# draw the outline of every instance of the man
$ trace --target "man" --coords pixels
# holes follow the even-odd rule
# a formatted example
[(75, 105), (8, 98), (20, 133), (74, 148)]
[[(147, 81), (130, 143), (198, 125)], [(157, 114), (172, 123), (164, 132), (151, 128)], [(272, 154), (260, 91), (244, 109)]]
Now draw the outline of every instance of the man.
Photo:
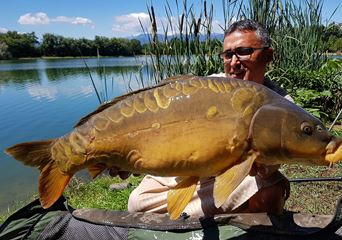
[[(268, 167), (258, 164), (254, 164), (250, 173), (229, 197), (223, 206), (219, 208), (215, 207), (212, 194), (214, 182), (214, 178), (203, 179), (198, 185), (195, 193), (192, 199), (185, 209), (184, 212), (190, 215), (204, 215), (208, 216), (221, 213), (234, 212), (265, 212), (277, 214), (282, 213), (284, 204), (289, 194), (289, 184), (287, 180), (278, 170), (279, 166), (274, 166)], [(264, 79), (265, 72), (267, 64), (273, 60), (273, 52), (269, 35), (262, 25), (250, 20), (245, 20), (233, 23), (225, 34), (224, 43), (224, 51), (220, 54), (224, 61), (225, 76), (251, 81), (264, 85), (284, 96), (287, 93), (268, 80)], [(130, 196), (127, 209), (131, 212), (150, 212), (167, 213), (167, 194), (169, 189), (176, 185), (176, 179), (172, 177), (158, 177), (147, 175), (138, 187), (134, 190)]]

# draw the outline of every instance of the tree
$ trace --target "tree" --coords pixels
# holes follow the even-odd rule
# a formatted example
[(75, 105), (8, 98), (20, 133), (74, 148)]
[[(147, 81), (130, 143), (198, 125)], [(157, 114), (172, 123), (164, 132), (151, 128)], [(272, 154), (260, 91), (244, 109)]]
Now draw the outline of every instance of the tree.
[(10, 31), (8, 32), (0, 35), (0, 41), (6, 44), (7, 46), (8, 51), (14, 58), (29, 57), (35, 57), (40, 56), (40, 53), (38, 45), (39, 43), (36, 36), (34, 32), (30, 33), (26, 33), (22, 34), (15, 31)]
[(10, 59), (12, 57), (9, 51), (8, 52), (8, 47), (6, 43), (5, 42), (1, 42), (0, 40), (0, 59)]

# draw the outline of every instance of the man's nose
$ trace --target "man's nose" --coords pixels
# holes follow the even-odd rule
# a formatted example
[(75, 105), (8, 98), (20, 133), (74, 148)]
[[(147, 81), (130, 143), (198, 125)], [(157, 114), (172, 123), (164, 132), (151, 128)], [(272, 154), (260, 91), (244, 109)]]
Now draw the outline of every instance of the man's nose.
[(240, 65), (240, 61), (238, 57), (234, 54), (233, 55), (230, 63), (231, 67), (235, 67), (239, 65)]

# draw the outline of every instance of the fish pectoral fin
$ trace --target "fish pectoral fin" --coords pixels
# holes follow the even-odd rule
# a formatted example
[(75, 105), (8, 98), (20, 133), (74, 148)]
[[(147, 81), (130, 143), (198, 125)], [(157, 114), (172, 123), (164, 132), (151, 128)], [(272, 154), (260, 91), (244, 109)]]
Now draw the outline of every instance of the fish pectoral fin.
[(96, 177), (106, 169), (107, 169), (107, 166), (105, 164), (99, 163), (98, 164), (92, 165), (88, 167), (89, 174), (91, 175), (92, 179), (96, 178)]
[(170, 219), (174, 220), (180, 217), (181, 212), (182, 213), (186, 206), (190, 201), (196, 189), (197, 184), (200, 177), (196, 177), (192, 176), (191, 177), (187, 177), (180, 181), (175, 187), (168, 191), (167, 206), (168, 213), (170, 214)]
[(215, 205), (218, 208), (222, 206), (229, 196), (243, 180), (247, 176), (250, 171), (255, 160), (259, 155), (256, 151), (251, 151), (242, 157), (239, 163), (231, 167), (221, 174), (216, 177), (214, 185), (213, 193)]
[(43, 168), (39, 177), (39, 184), (40, 202), (44, 209), (51, 207), (59, 198), (62, 194), (65, 188), (69, 182), (72, 176), (62, 174), (61, 172), (54, 161), (52, 161)]

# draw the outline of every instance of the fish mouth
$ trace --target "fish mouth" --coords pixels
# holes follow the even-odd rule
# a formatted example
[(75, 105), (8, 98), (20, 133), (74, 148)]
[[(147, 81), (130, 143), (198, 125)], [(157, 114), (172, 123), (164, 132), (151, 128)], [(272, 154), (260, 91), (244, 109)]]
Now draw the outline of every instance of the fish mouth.
[(342, 160), (342, 139), (341, 139), (334, 137), (328, 144), (326, 147), (326, 149), (325, 160), (329, 162), (331, 164), (336, 163)]

